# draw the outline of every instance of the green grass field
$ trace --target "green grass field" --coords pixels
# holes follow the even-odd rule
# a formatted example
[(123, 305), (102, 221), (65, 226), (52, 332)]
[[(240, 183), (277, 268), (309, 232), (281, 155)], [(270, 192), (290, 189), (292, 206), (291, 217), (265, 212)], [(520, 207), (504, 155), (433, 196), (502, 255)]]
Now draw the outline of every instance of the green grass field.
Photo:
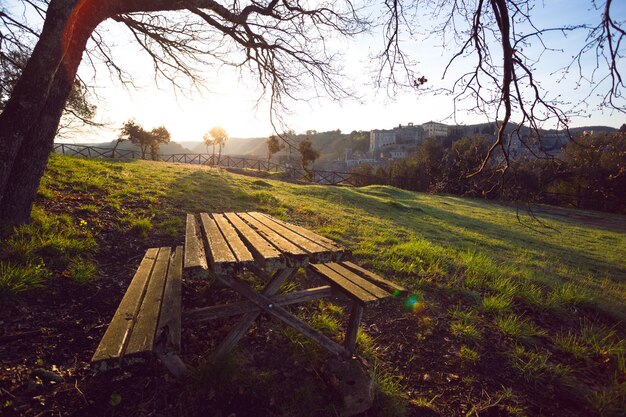
[[(121, 232), (141, 237), (149, 248), (151, 237), (170, 238), (173, 245), (183, 238), (185, 212), (258, 210), (311, 229), (352, 249), (358, 263), (412, 289), (414, 310), (406, 313), (415, 316), (416, 363), (420, 362), (420, 345), (445, 339), (455, 352), (455, 361), (463, 370), (455, 398), (467, 393), (470, 398), (496, 363), (503, 371), (496, 388), (483, 388), (492, 394), (487, 399), (469, 398), (456, 415), (472, 416), (495, 404), (510, 415), (551, 415), (555, 409), (536, 407), (536, 397), (569, 401), (583, 415), (619, 416), (626, 408), (626, 220), (624, 216), (549, 207), (536, 207), (531, 215), (525, 210), (476, 199), (420, 194), (383, 186), (357, 188), (304, 185), (237, 175), (204, 167), (148, 162), (107, 162), (52, 156), (41, 186), (33, 223), (20, 229), (2, 244), (0, 295), (10, 297), (62, 275), (87, 284), (97, 276), (99, 219), (106, 215)], [(454, 406), (447, 388), (434, 388), (423, 395), (410, 394), (413, 371), (395, 365), (383, 338), (367, 342), (379, 345), (379, 349), (368, 347), (386, 371), (378, 380), (402, 406), (395, 411), (417, 406), (447, 415)], [(74, 213), (55, 212), (52, 201), (83, 200)]]

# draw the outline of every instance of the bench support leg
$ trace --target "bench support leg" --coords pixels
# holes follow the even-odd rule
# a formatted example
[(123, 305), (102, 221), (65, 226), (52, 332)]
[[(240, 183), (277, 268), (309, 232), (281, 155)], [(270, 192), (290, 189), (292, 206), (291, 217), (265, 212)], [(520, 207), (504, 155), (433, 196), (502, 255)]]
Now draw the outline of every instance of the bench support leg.
[(352, 305), (349, 321), (347, 326), (345, 338), (344, 345), (350, 354), (354, 355), (356, 350), (356, 341), (362, 317), (363, 311), (363, 307), (357, 303), (353, 301)]
[(179, 379), (183, 379), (185, 377), (189, 375), (189, 369), (177, 354), (173, 353), (163, 353), (157, 350), (155, 353), (159, 359), (172, 375)]

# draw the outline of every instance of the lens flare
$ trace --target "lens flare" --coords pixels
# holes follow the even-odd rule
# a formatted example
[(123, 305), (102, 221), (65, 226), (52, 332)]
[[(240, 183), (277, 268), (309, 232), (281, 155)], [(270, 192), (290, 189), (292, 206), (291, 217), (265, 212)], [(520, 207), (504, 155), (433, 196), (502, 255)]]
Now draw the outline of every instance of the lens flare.
[(418, 312), (422, 311), (424, 309), (424, 305), (423, 300), (422, 300), (420, 295), (414, 294), (410, 294), (407, 298), (405, 302), (405, 306), (410, 310), (417, 313)]

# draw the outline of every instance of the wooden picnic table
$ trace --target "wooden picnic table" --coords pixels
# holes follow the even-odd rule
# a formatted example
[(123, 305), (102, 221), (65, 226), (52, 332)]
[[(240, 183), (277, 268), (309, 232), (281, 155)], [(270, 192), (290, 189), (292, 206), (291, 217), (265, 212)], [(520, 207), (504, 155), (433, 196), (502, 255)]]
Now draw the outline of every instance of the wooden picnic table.
[[(313, 264), (333, 263), (348, 260), (351, 255), (349, 250), (328, 239), (302, 227), (276, 219), (269, 215), (257, 212), (232, 213), (187, 214), (183, 275), (185, 279), (206, 279), (217, 280), (241, 294), (246, 301), (202, 308), (184, 313), (186, 317), (191, 319), (206, 320), (233, 315), (242, 314), (241, 318), (214, 352), (214, 356), (218, 358), (230, 351), (243, 336), (263, 310), (335, 354), (353, 354), (344, 347), (318, 332), (283, 307), (287, 305), (329, 296), (334, 292), (330, 285), (278, 294), (283, 282), (294, 278), (298, 269)], [(255, 290), (245, 279), (244, 271), (249, 271), (264, 280), (266, 286), (260, 291)]]
[[(137, 362), (156, 355), (175, 376), (183, 376), (189, 371), (180, 358), (182, 318), (201, 321), (241, 314), (240, 320), (216, 349), (213, 356), (218, 358), (230, 351), (243, 336), (261, 312), (266, 312), (335, 354), (351, 356), (356, 353), (356, 341), (364, 308), (406, 294), (406, 289), (349, 261), (350, 252), (333, 241), (299, 226), (282, 221), (258, 212), (187, 215), (184, 251), (182, 247), (148, 248), (92, 358), (92, 363), (96, 369), (104, 370)], [(346, 328), (343, 346), (315, 330), (283, 307), (341, 293), (351, 300), (350, 315)], [(205, 307), (182, 312), (182, 278), (216, 280), (239, 293), (244, 301)], [(280, 293), (281, 286), (287, 281), (301, 276), (296, 274), (299, 268), (306, 268), (306, 273), (319, 278), (328, 285)], [(266, 286), (258, 291), (246, 281), (251, 273), (262, 279)]]

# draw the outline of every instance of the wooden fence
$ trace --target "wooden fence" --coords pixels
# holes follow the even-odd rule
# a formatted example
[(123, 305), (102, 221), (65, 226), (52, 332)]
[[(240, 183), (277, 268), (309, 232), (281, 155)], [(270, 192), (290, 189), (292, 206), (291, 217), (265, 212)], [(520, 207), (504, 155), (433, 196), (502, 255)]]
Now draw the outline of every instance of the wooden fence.
[[(158, 161), (201, 165), (216, 166), (224, 168), (247, 169), (268, 172), (283, 173), (289, 179), (309, 181), (325, 185), (340, 185), (357, 186), (371, 183), (369, 178), (365, 176), (348, 172), (343, 172), (312, 170), (308, 173), (301, 169), (270, 162), (266, 160), (249, 158), (235, 157), (229, 155), (219, 156), (211, 154), (191, 154), (184, 153), (180, 154), (157, 155)], [(145, 156), (138, 150), (117, 149), (70, 144), (55, 143), (53, 149), (55, 153), (72, 156), (91, 158), (109, 159), (113, 158), (126, 159), (147, 159), (149, 152)]]

